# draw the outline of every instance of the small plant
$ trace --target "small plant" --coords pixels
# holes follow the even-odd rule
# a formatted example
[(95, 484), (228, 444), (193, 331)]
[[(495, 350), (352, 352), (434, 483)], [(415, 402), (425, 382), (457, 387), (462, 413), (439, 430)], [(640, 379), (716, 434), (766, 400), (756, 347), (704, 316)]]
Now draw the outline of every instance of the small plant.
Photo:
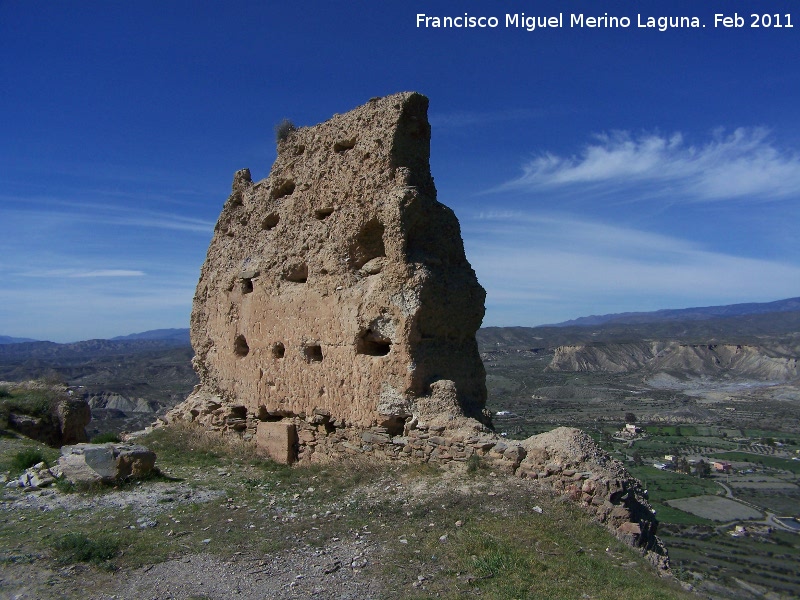
[(0, 398), (6, 398), (11, 397), (11, 393), (10, 389), (6, 386), (0, 386)]
[(277, 143), (278, 142), (285, 141), (289, 136), (292, 132), (296, 131), (296, 127), (291, 120), (284, 118), (279, 123), (275, 125), (274, 130)]
[(77, 489), (76, 485), (64, 477), (60, 477), (55, 480), (55, 487), (62, 493), (68, 494), (69, 493), (76, 493)]
[(121, 441), (120, 437), (116, 434), (112, 432), (106, 432), (93, 437), (91, 441), (92, 444), (119, 443)]
[(477, 454), (473, 454), (469, 456), (466, 462), (467, 472), (472, 474), (477, 473), (482, 466), (481, 459)]
[(15, 472), (22, 472), (31, 467), (39, 463), (44, 461), (44, 456), (40, 451), (32, 449), (25, 449), (16, 453), (16, 454), (12, 459), (12, 470)]
[(63, 535), (55, 541), (54, 546), (59, 562), (66, 564), (78, 562), (87, 562), (102, 566), (112, 566), (107, 562), (118, 554), (119, 548), (119, 541), (108, 536), (98, 536), (94, 539), (79, 533), (68, 533)]
[(44, 417), (50, 415), (54, 406), (58, 401), (59, 397), (58, 393), (50, 390), (33, 389), (31, 390), (19, 390), (15, 392), (8, 391), (8, 395), (0, 395), (2, 407), (4, 412), (9, 412), (20, 413), (37, 417)]

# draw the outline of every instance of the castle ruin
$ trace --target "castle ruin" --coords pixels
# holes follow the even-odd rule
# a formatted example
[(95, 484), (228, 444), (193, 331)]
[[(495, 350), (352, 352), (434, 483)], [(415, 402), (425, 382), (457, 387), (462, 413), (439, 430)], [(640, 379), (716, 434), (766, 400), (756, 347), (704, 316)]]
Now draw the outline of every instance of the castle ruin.
[(329, 460), (358, 454), (388, 460), (459, 463), (476, 456), (498, 471), (540, 481), (580, 503), (620, 537), (648, 553), (658, 565), (666, 566), (665, 552), (655, 533), (657, 526), (641, 485), (579, 430), (563, 428), (522, 441), (506, 440), (492, 432), (486, 402), (485, 373), (474, 336), (483, 319), (485, 294), (465, 255), (458, 222), (451, 209), (438, 202), (429, 164), (430, 138), (426, 98), (414, 92), (382, 97), (313, 127), (285, 128), (278, 142), (278, 156), (267, 179), (254, 183), (247, 169), (237, 172), (214, 233), (195, 294), (191, 322), (194, 365), (201, 381), (187, 400), (167, 414), (167, 422), (192, 422), (223, 433), (236, 433), (254, 441), (269, 457), (282, 462)]

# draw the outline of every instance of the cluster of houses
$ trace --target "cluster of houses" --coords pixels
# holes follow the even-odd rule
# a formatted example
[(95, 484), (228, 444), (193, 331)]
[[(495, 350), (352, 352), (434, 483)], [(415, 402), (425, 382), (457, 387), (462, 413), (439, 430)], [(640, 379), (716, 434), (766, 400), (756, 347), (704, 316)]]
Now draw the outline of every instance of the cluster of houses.
[[(671, 454), (664, 455), (664, 462), (657, 462), (653, 463), (653, 466), (661, 470), (675, 470), (679, 465), (681, 457)], [(731, 463), (726, 461), (714, 461), (708, 463), (712, 472), (728, 474), (732, 473), (733, 469)], [(701, 459), (688, 459), (686, 461), (690, 467), (694, 467), (701, 462)]]

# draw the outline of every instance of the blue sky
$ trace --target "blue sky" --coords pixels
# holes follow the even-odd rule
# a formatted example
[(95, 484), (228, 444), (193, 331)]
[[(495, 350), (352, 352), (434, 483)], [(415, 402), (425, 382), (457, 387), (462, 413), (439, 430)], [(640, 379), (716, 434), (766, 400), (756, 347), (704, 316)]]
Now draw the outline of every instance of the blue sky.
[[(234, 171), (248, 166), (257, 180), (267, 176), (275, 155), (273, 125), (286, 116), (299, 125), (312, 125), (381, 95), (414, 89), (430, 97), (432, 168), (441, 201), (454, 209), (461, 222), (467, 254), (488, 294), (485, 325), (540, 325), (592, 314), (771, 300), (800, 295), (800, 28), (798, 3), (778, 0), (709, 0), (633, 2), (609, 0), (421, 0), (409, 3), (352, 1), (242, 2), (48, 2), (0, 0), (0, 224), (0, 334), (63, 341), (115, 336), (154, 328), (187, 326), (192, 296), (214, 223), (229, 192)], [(416, 28), (416, 14), (459, 16), (498, 16), (501, 25), (493, 29)], [(503, 27), (506, 12), (548, 16), (565, 13), (565, 27), (530, 31)], [(637, 16), (697, 16), (706, 28), (659, 30), (637, 27)], [(630, 28), (569, 28), (571, 14), (630, 16)], [(749, 28), (752, 12), (790, 14), (794, 28)], [(714, 28), (714, 12), (744, 16), (745, 28)]]

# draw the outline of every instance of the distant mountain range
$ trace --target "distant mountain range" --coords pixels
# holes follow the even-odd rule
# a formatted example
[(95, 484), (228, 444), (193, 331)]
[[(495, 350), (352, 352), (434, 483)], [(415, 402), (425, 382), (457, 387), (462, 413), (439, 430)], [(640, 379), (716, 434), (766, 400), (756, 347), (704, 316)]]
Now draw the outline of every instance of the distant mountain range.
[(181, 342), (190, 343), (189, 328), (173, 328), (171, 329), (158, 329), (122, 336), (111, 338), (112, 341), (148, 340), (173, 340), (177, 342)]
[[(584, 317), (556, 324), (536, 327), (485, 327), (478, 332), (479, 343), (483, 346), (530, 347), (537, 346), (552, 347), (559, 344), (596, 341), (620, 341), (646, 338), (699, 340), (750, 338), (761, 335), (779, 336), (788, 332), (797, 332), (800, 321), (800, 297), (764, 303), (747, 303), (731, 305), (610, 314)], [(105, 340), (89, 340), (67, 344), (59, 344), (0, 335), (0, 359), (5, 355), (42, 357), (63, 352), (71, 354), (92, 354), (100, 352), (117, 352), (150, 350), (160, 347), (190, 346), (189, 328), (172, 328), (151, 330)]]
[(26, 338), (20, 338), (8, 336), (4, 336), (0, 335), (0, 344), (12, 344), (30, 342), (34, 342), (38, 340)]
[(91, 342), (95, 343), (104, 341), (109, 342), (119, 342), (142, 341), (142, 340), (172, 342), (176, 344), (190, 344), (189, 328), (173, 328), (171, 329), (158, 329), (100, 340), (89, 340), (65, 344), (56, 344), (53, 342), (37, 340), (29, 338), (20, 338), (0, 335), (0, 345), (19, 344), (31, 343), (64, 346), (74, 346)]
[(609, 324), (633, 324), (656, 323), (674, 321), (698, 321), (711, 319), (782, 312), (800, 311), (800, 296), (766, 303), (745, 303), (728, 305), (679, 309), (668, 309), (649, 312), (632, 312), (589, 316), (554, 324), (553, 327), (590, 326)]

